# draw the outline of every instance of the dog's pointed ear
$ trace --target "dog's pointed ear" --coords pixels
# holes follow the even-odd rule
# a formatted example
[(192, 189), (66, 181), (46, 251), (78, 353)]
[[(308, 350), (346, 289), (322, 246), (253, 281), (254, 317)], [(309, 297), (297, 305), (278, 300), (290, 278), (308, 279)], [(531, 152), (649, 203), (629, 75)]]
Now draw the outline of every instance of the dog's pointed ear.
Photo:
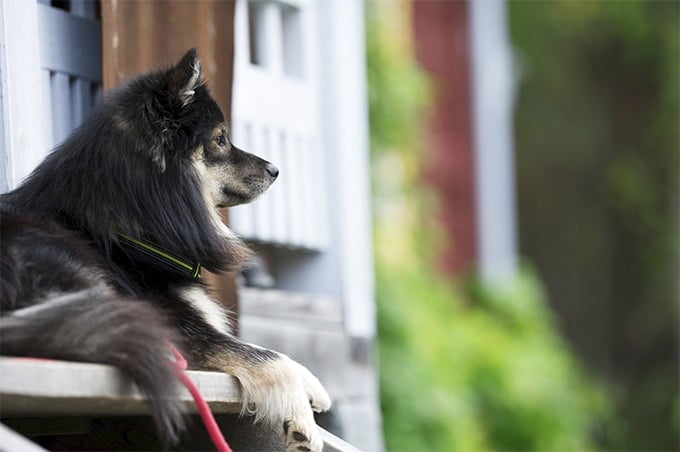
[(194, 100), (195, 91), (203, 82), (202, 71), (197, 49), (192, 47), (170, 71), (169, 78), (169, 86), (171, 93), (177, 95), (183, 107), (189, 104)]

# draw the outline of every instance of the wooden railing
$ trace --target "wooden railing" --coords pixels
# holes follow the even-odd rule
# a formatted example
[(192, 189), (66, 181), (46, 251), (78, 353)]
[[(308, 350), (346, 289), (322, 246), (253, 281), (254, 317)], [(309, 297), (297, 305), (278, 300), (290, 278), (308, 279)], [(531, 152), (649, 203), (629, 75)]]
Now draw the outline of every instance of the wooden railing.
[(280, 177), (264, 197), (253, 204), (232, 209), (230, 217), (231, 226), (245, 238), (262, 242), (296, 248), (323, 250), (328, 240), (326, 202), (326, 154), (321, 141), (319, 71), (315, 48), (318, 31), (315, 3), (307, 0), (270, 1), (252, 0), (237, 0), (235, 19), (235, 44), (232, 139), (236, 145), (270, 160), (280, 169)]
[[(120, 448), (121, 444), (138, 449), (153, 449), (156, 444), (146, 401), (136, 388), (113, 367), (97, 364), (17, 358), (0, 357), (0, 418), (7, 428), (0, 428), (0, 445), (17, 444), (29, 444), (21, 436), (38, 439), (48, 436), (61, 447), (70, 445), (69, 441), (78, 436), (78, 444), (93, 440), (97, 449)], [(269, 431), (263, 426), (238, 417), (241, 403), (241, 389), (235, 377), (216, 372), (188, 371), (188, 375), (198, 386), (235, 452), (239, 450), (283, 450), (282, 436), (277, 432)], [(200, 422), (194, 421), (186, 435), (189, 439), (180, 444), (185, 450), (210, 448)], [(355, 452), (359, 450), (320, 428), (324, 443), (324, 452)], [(184, 389), (179, 398), (186, 403), (188, 413), (197, 413), (191, 395)], [(45, 450), (36, 444), (34, 450)], [(23, 446), (21, 450), (30, 450)]]

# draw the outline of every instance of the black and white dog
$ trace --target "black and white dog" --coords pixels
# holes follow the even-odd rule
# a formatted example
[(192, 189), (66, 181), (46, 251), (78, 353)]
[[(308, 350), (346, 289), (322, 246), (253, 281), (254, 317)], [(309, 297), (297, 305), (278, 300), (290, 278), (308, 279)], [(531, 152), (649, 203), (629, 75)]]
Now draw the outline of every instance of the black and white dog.
[(320, 451), (323, 445), (312, 414), (330, 409), (329, 396), (309, 370), (281, 354), (242, 342), (232, 334), (228, 314), (209, 294), (199, 278), (201, 266), (213, 272), (240, 270), (251, 252), (220, 220), (217, 208), (250, 202), (267, 190), (279, 173), (274, 165), (231, 145), (222, 112), (204, 84), (197, 52), (193, 48), (173, 68), (138, 76), (108, 95), (87, 121), (44, 160), (19, 188), (0, 196), (0, 306), (0, 353), (7, 355), (19, 355), (105, 363), (120, 367), (149, 397), (161, 436), (173, 442), (183, 428), (182, 407), (175, 397), (178, 381), (168, 360), (166, 340), (176, 344), (186, 355), (191, 367), (223, 371), (237, 377), (243, 388), (243, 410), (281, 430), (288, 451)]

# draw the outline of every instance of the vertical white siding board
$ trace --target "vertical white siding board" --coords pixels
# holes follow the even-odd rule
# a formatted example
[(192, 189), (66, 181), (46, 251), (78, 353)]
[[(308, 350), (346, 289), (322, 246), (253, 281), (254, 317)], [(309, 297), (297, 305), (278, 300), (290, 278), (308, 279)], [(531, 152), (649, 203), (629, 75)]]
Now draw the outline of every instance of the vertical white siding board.
[(333, 197), (334, 221), (339, 221), (338, 236), (333, 241), (340, 241), (339, 259), (341, 263), (343, 300), (345, 317), (345, 327), (350, 335), (360, 337), (375, 337), (375, 315), (371, 231), (368, 141), (368, 121), (365, 64), (365, 48), (363, 22), (363, 3), (358, 0), (327, 0), (318, 3), (322, 44), (325, 51), (319, 53), (323, 72), (320, 95), (325, 97), (323, 114), (324, 134), (324, 144), (327, 148), (328, 167), (333, 173), (329, 179), (329, 189), (335, 190)]
[(299, 8), (295, 8), (288, 5), (282, 5), (280, 9), (281, 14), (282, 48), (282, 55), (283, 71), (286, 75), (296, 77), (302, 77), (304, 73), (303, 68), (303, 61), (304, 55), (302, 49), (302, 28), (301, 17), (303, 14)]
[(52, 71), (45, 69), (41, 69), (41, 91), (43, 110), (41, 114), (43, 129), (43, 138), (45, 145), (44, 153), (53, 148), (55, 144), (52, 120), (52, 89), (51, 87)]
[(307, 142), (308, 156), (307, 170), (309, 174), (308, 182), (311, 187), (307, 196), (307, 214), (309, 233), (308, 246), (313, 249), (320, 249), (319, 244), (319, 237), (322, 217), (322, 213), (317, 202), (317, 197), (319, 193), (319, 184), (315, 161), (319, 150), (316, 144), (314, 137), (310, 137)]
[[(267, 193), (253, 203), (256, 211), (256, 224), (257, 238), (261, 241), (268, 242), (272, 240), (272, 232), (271, 197)], [(259, 131), (260, 139), (260, 144), (258, 148), (258, 154), (269, 161), (270, 157), (270, 139), (271, 131), (269, 127), (265, 126)]]
[(295, 179), (295, 215), (294, 219), (295, 223), (294, 245), (301, 247), (306, 247), (305, 240), (305, 213), (306, 181), (308, 177), (305, 171), (305, 157), (304, 138), (297, 133), (294, 138), (295, 172), (297, 176)]
[(11, 178), (11, 165), (9, 151), (6, 145), (9, 141), (9, 131), (5, 131), (9, 107), (6, 97), (8, 93), (8, 83), (7, 79), (8, 67), (7, 54), (5, 40), (5, 32), (4, 13), (0, 6), (0, 146), (2, 146), (0, 153), (0, 194), (9, 190)]
[[(314, 227), (316, 234), (314, 249), (328, 251), (324, 246), (322, 238), (328, 235), (329, 221), (329, 199), (326, 187), (327, 181), (324, 170), (326, 161), (332, 149), (326, 146), (322, 138), (324, 131), (322, 124), (321, 106), (326, 99), (321, 88), (321, 66), (322, 62), (319, 58), (320, 48), (322, 41), (321, 33), (326, 32), (319, 27), (319, 9), (322, 2), (309, 2), (304, 10), (301, 19), (303, 50), (304, 79), (309, 83), (309, 115), (314, 125), (314, 131), (310, 138), (312, 142), (310, 156), (311, 168), (309, 177), (314, 188), (312, 196), (311, 214), (315, 217)], [(358, 60), (359, 64), (363, 64), (362, 60)], [(315, 39), (308, 39), (314, 35)]]
[(490, 0), (482, 2), (470, 2), (470, 10), (473, 93), (473, 114), (475, 154), (476, 189), (478, 212), (478, 232), (480, 247), (479, 269), (483, 280), (489, 284), (498, 285), (511, 281), (516, 273), (517, 259), (514, 165), (512, 143), (512, 110), (514, 99), (510, 48), (507, 32), (507, 6), (504, 1)]
[(293, 246), (295, 223), (294, 225), (295, 208), (293, 204), (295, 199), (295, 178), (297, 177), (294, 158), (292, 141), (290, 135), (290, 131), (282, 127), (278, 136), (281, 168), (280, 184), (281, 182), (281, 200), (283, 207), (283, 217), (281, 218), (284, 228), (285, 233), (279, 242), (282, 245)]
[(92, 93), (92, 83), (82, 78), (76, 78), (74, 81), (73, 92), (74, 90), (74, 104), (76, 115), (74, 115), (74, 126), (79, 127), (90, 112), (93, 104)]
[(312, 137), (306, 137), (303, 143), (304, 152), (302, 170), (305, 175), (303, 182), (304, 183), (303, 194), (304, 194), (303, 203), (304, 233), (304, 246), (312, 249), (316, 247), (316, 242), (318, 219), (319, 212), (315, 209), (313, 199), (316, 188), (313, 164), (314, 153)]
[(267, 38), (268, 31), (267, 28), (267, 11), (268, 5), (264, 2), (257, 1), (251, 2), (246, 1), (246, 22), (248, 26), (247, 30), (251, 35), (246, 35), (250, 44), (249, 49), (255, 52), (257, 62), (253, 62), (249, 53), (247, 57), (250, 63), (256, 63), (262, 67), (266, 67), (270, 65), (270, 50), (268, 46), (269, 42)]
[(309, 219), (310, 207), (308, 202), (309, 198), (309, 192), (312, 188), (310, 182), (308, 141), (304, 135), (299, 138), (298, 147), (298, 165), (301, 176), (299, 179), (299, 194), (298, 198), (299, 208), (300, 232), (298, 245), (306, 248), (310, 248), (310, 230)]
[(263, 4), (264, 34), (261, 38), (266, 43), (267, 69), (270, 74), (281, 74), (283, 70), (282, 43), (282, 21), (280, 9), (280, 4), (273, 2), (267, 2)]
[(300, 153), (298, 163), (301, 176), (299, 179), (300, 186), (299, 191), (299, 212), (300, 230), (299, 245), (305, 248), (309, 248), (309, 231), (307, 221), (307, 215), (309, 211), (308, 202), (308, 192), (311, 188), (310, 179), (310, 175), (308, 169), (309, 165), (308, 154), (308, 144), (306, 134), (299, 137), (298, 145)]
[(313, 167), (312, 171), (315, 189), (313, 192), (313, 210), (318, 219), (316, 223), (316, 238), (315, 248), (322, 250), (326, 249), (328, 245), (328, 222), (329, 206), (326, 205), (325, 200), (327, 199), (325, 187), (326, 185), (326, 175), (324, 170), (322, 149), (318, 139), (313, 142), (314, 150), (313, 148), (312, 159)]
[(51, 89), (52, 114), (53, 130), (53, 137), (54, 143), (59, 144), (65, 139), (71, 129), (70, 117), (71, 113), (70, 109), (69, 76), (62, 73), (56, 72), (51, 75), (51, 81), (50, 85)]
[(273, 241), (278, 244), (285, 243), (286, 234), (285, 223), (284, 186), (287, 176), (282, 165), (282, 156), (281, 149), (280, 130), (273, 130), (270, 139), (270, 144), (271, 148), (270, 155), (270, 162), (279, 169), (279, 176), (270, 189), (269, 198), (271, 198), (272, 232)]
[(283, 129), (280, 134), (281, 161), (286, 172), (285, 179), (282, 179), (283, 185), (283, 203), (285, 207), (285, 212), (283, 220), (285, 224), (286, 235), (281, 243), (291, 245), (293, 238), (293, 217), (294, 213), (291, 205), (294, 195), (293, 188), (293, 180), (295, 176), (293, 165), (294, 163), (291, 154), (291, 149), (290, 140), (287, 132)]
[(77, 127), (81, 122), (84, 116), (83, 95), (80, 84), (78, 78), (73, 78), (73, 76), (70, 80), (69, 93), (70, 97), (71, 115), (71, 127)]
[[(235, 69), (244, 67), (249, 64), (250, 43), (248, 38), (249, 34), (248, 12), (247, 10), (248, 6), (246, 0), (237, 0), (235, 5), (234, 22), (235, 29), (234, 36), (234, 63)], [(242, 118), (234, 118), (237, 119), (242, 120)]]
[(0, 1), (0, 37), (1, 67), (0, 86), (2, 101), (2, 127), (3, 133), (1, 150), (5, 164), (2, 186), (2, 190), (14, 188), (34, 168), (44, 155), (45, 141), (40, 124), (44, 110), (40, 91), (41, 82), (39, 40), (39, 31), (37, 15), (38, 4), (33, 1)]

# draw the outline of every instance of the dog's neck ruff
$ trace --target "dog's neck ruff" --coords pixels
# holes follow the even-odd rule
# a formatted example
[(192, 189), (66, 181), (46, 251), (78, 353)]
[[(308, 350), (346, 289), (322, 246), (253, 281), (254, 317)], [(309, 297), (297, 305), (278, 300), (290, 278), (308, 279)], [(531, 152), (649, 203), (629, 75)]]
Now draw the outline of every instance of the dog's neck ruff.
[(161, 266), (164, 270), (180, 274), (183, 276), (198, 279), (201, 277), (201, 264), (182, 257), (155, 244), (138, 238), (134, 238), (122, 233), (117, 233), (120, 245), (128, 251), (135, 253), (142, 253), (145, 257), (150, 258), (156, 264)]

